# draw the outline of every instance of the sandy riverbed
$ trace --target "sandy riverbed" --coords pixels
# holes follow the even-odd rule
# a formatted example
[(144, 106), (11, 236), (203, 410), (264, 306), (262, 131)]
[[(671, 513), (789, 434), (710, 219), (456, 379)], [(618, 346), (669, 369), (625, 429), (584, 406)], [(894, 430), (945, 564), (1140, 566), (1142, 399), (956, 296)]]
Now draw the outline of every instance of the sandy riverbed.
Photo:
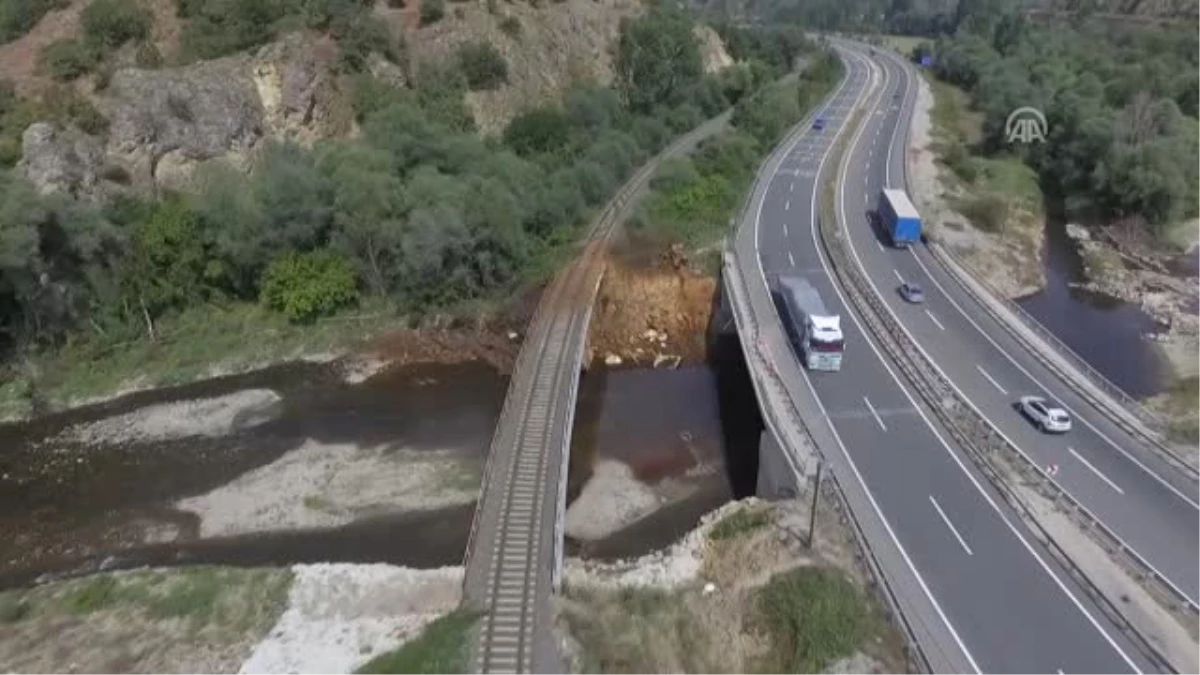
[(416, 452), (384, 446), (362, 447), (351, 443), (327, 444), (310, 440), (280, 458), (206, 494), (177, 501), (176, 507), (200, 516), (200, 537), (223, 536), (270, 530), (330, 527), (346, 524), (362, 517), (470, 503), (478, 494), (481, 467), (479, 461), (467, 459), (456, 453), (431, 451)]

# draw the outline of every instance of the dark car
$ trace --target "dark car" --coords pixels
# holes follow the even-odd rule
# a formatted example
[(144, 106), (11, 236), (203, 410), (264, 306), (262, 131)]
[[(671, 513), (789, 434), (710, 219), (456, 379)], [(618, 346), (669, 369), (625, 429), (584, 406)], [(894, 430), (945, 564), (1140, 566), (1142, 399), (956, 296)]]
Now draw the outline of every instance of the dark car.
[(924, 294), (922, 288), (918, 285), (914, 283), (906, 283), (899, 285), (898, 291), (902, 298), (911, 303), (916, 304), (921, 304), (924, 300)]
[(819, 117), (814, 120), (812, 124), (812, 128), (816, 130), (822, 130), (825, 128), (826, 122), (825, 118)]

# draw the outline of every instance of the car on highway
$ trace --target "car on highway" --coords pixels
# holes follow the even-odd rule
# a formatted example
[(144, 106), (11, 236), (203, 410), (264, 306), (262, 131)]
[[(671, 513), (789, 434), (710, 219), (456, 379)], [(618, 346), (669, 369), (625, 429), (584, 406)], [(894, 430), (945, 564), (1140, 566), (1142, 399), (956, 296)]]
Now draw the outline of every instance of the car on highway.
[(923, 302), (925, 298), (923, 290), (918, 284), (906, 282), (898, 286), (898, 292), (903, 299), (908, 302), (914, 304), (919, 304)]
[(1067, 433), (1071, 428), (1071, 419), (1067, 412), (1057, 405), (1039, 396), (1024, 396), (1019, 399), (1019, 408), (1022, 414), (1032, 421), (1041, 431), (1052, 433)]
[(815, 130), (824, 130), (826, 122), (825, 118), (821, 117), (817, 117), (812, 124), (812, 128)]

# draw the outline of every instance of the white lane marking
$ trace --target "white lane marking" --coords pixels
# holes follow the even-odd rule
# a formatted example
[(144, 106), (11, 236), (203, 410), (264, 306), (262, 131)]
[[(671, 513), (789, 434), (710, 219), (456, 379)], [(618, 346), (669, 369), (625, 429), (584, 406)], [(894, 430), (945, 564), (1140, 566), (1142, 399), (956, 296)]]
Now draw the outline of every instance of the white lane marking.
[(786, 221), (783, 221), (782, 226), (782, 231), (785, 238), (788, 236), (788, 226)]
[(795, 267), (795, 262), (793, 254), (790, 250), (788, 253), (788, 257), (789, 263), (792, 267)]
[(1004, 395), (1008, 396), (1008, 392), (988, 373), (980, 366), (976, 365), (977, 369), (983, 377), (989, 381), (992, 385)]
[(871, 413), (883, 431), (887, 431), (887, 427), (884, 423), (874, 407), (866, 396), (863, 397), (864, 402)]
[[(869, 199), (868, 195), (865, 191), (863, 195), (864, 204), (868, 204), (869, 203)], [(864, 185), (865, 187), (869, 186), (869, 182), (865, 177), (864, 179)]]
[[(928, 598), (939, 618), (945, 626), (975, 673), (981, 673), (981, 670), (914, 564), (892, 528), (853, 459), (850, 455), (835, 428), (830, 423), (830, 429), (857, 482), (862, 488), (873, 510), (899, 552), (906, 565), (916, 579), (924, 595)], [(766, 286), (766, 276), (761, 264), (760, 232), (761, 212), (766, 200), (765, 193), (759, 203), (754, 220), (755, 236), (755, 250), (760, 274)], [(828, 419), (828, 412), (819, 398), (805, 369), (801, 368), (801, 373), (807, 387), (816, 401), (822, 415)], [(817, 202), (817, 190), (813, 189), (810, 204), (811, 217), (815, 223)], [(828, 157), (827, 151), (822, 156), (817, 168), (818, 176)], [(848, 76), (839, 89), (843, 88), (854, 79)], [(863, 91), (856, 96), (856, 102), (862, 98)], [(858, 56), (851, 56), (857, 64)], [(814, 233), (814, 244), (817, 244)]]
[(925, 312), (931, 321), (940, 329), (944, 331), (945, 328), (932, 313), (929, 309), (925, 309)]
[(1120, 494), (1124, 495), (1124, 491), (1104, 474), (1100, 471), (1077, 452), (1073, 448), (1068, 445), (1068, 450), (1072, 455), (1089, 469), (1114, 490)]
[[(1052, 391), (1035, 377), (1004, 349), (950, 296), (946, 292), (944, 288), (916, 253), (915, 250), (909, 249), (911, 254), (928, 277), (956, 309), (990, 344), (1031, 381), (1044, 391)], [(1111, 446), (1116, 449), (1136, 466), (1194, 508), (1200, 509), (1200, 504), (1174, 486), (1148, 467), (1117, 443), (1060, 400), (1057, 401), (1063, 408)]]
[[(912, 404), (947, 453), (1006, 526), (1055, 584), (1107, 643), (1134, 672), (1142, 674), (1140, 669), (1076, 597), (1009, 519), (949, 445), (918, 404), (870, 337), (854, 311), (847, 312), (882, 365)], [(837, 204), (838, 222), (845, 231), (845, 175), (849, 167), (848, 156), (839, 173), (839, 197)], [(825, 256), (821, 254), (816, 228), (810, 226), (810, 234), (823, 268), (830, 279), (834, 277)], [(845, 308), (851, 306), (836, 283), (831, 285)], [(852, 236), (849, 240), (851, 252), (860, 268), (866, 270), (854, 247)], [(814, 190), (811, 223), (816, 224), (816, 194)], [(868, 275), (868, 280), (874, 292), (880, 294)], [(906, 328), (901, 323), (901, 329), (912, 339)], [(852, 140), (851, 148), (858, 141)], [(864, 130), (860, 126), (859, 135)], [(978, 670), (973, 661), (972, 665)]]
[(789, 193), (793, 192), (794, 190), (795, 185), (795, 181), (793, 180), (789, 185)]
[(789, 198), (786, 202), (785, 200), (785, 210), (790, 210), (790, 200)]
[(881, 253), (885, 251), (882, 245), (878, 240), (877, 238), (873, 238), (872, 240), (875, 244)]
[(963, 538), (959, 533), (933, 496), (929, 494), (929, 499), (932, 504), (948, 528), (968, 555), (973, 555), (972, 551)]
[(906, 282), (905, 281), (904, 279), (896, 269), (891, 270), (897, 278), (902, 284)]

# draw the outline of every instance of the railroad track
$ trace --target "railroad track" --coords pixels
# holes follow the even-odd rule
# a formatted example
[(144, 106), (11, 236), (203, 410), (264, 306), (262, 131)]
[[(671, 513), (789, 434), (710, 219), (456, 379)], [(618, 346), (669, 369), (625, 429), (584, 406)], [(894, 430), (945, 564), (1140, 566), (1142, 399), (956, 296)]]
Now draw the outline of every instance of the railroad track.
[(558, 491), (546, 489), (551, 471), (557, 469), (548, 463), (555, 450), (554, 421), (567, 401), (559, 395), (563, 378), (569, 379), (576, 359), (570, 357), (573, 334), (580, 330), (586, 310), (580, 301), (598, 274), (598, 247), (593, 246), (553, 284), (536, 332), (533, 354), (540, 356), (519, 398), (520, 423), (502, 482), (505, 487), (484, 593), (488, 612), (482, 623), (476, 663), (477, 672), (532, 672), (539, 594), (552, 578), (546, 562), (552, 560), (542, 546), (554, 544), (542, 535), (547, 497), (556, 498)]
[(472, 665), (477, 672), (526, 672), (555, 669), (554, 664), (540, 663), (554, 654), (551, 635), (549, 598), (557, 582), (561, 520), (567, 476), (567, 456), (577, 381), (593, 299), (603, 272), (603, 252), (630, 199), (647, 183), (663, 159), (678, 153), (688, 145), (720, 128), (727, 112), (683, 136), (636, 172), (593, 222), (581, 244), (581, 254), (548, 285), (527, 331), (490, 449), (484, 477), (484, 492), (473, 523), (467, 552), (465, 589), (469, 605), (481, 613)]

